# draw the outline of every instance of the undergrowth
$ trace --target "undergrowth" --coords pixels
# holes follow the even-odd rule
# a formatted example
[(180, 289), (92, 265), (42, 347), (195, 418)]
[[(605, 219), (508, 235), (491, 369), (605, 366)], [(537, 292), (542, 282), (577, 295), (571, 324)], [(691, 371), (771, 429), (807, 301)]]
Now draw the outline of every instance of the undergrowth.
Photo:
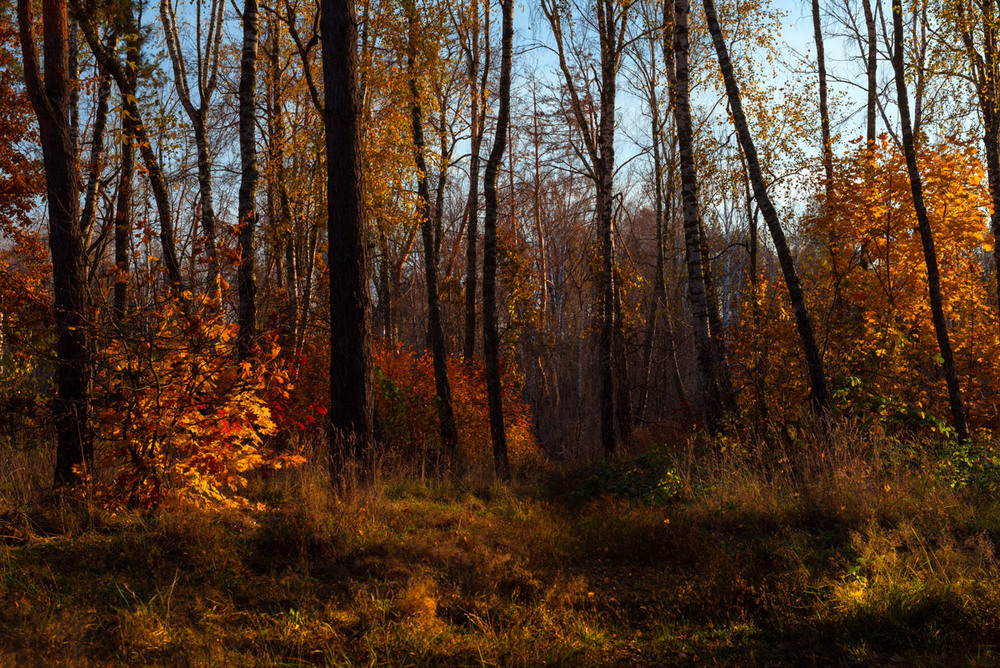
[[(384, 665), (838, 665), (845, 664), (994, 665), (1000, 628), (1000, 508), (992, 496), (989, 465), (965, 466), (950, 450), (885, 443), (858, 428), (842, 427), (831, 442), (809, 433), (662, 445), (653, 433), (635, 454), (612, 462), (539, 469), (504, 487), (485, 473), (467, 473), (460, 478), (382, 473), (334, 493), (320, 466), (252, 477), (247, 494), (269, 508), (107, 513), (81, 497), (53, 496), (8, 475), (0, 497), (0, 665)], [(35, 494), (12, 494), (13, 482)]]

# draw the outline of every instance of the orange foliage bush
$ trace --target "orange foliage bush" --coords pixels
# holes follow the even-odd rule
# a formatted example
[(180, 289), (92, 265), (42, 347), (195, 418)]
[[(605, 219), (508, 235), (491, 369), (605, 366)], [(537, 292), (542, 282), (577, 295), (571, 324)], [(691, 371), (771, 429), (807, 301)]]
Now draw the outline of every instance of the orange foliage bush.
[[(803, 285), (838, 409), (872, 412), (881, 418), (939, 429), (950, 412), (929, 304), (926, 271), (905, 161), (898, 150), (885, 138), (870, 152), (861, 146), (837, 163), (831, 199), (804, 221), (808, 245), (800, 258)], [(982, 170), (973, 146), (952, 141), (924, 146), (918, 157), (941, 275), (941, 288), (957, 367), (972, 425), (993, 427), (998, 423), (996, 387), (1000, 386), (1000, 343), (995, 309), (990, 303), (990, 255), (994, 242), (987, 226), (989, 206)], [(747, 295), (734, 338), (734, 356), (744, 384), (767, 388), (767, 400), (776, 418), (784, 406), (799, 405), (808, 388), (784, 283), (760, 279), (757, 295)]]
[[(432, 357), (428, 350), (420, 354), (379, 342), (373, 350), (376, 366), (377, 404), (386, 445), (406, 453), (416, 454), (428, 449), (442, 449)], [(485, 465), (492, 461), (492, 449), (488, 413), (484, 365), (478, 361), (472, 366), (465, 365), (459, 358), (450, 356), (447, 364), (459, 439), (457, 454), (462, 461)], [(506, 432), (511, 463), (515, 466), (524, 466), (538, 461), (540, 452), (533, 434), (529, 407), (520, 397), (520, 380), (513, 365), (502, 366), (502, 380)]]
[(235, 358), (236, 325), (226, 320), (211, 298), (187, 294), (187, 302), (158, 297), (154, 312), (134, 314), (127, 330), (131, 333), (110, 342), (99, 359), (95, 449), (95, 470), (87, 473), (96, 497), (110, 509), (129, 507), (148, 509), (163, 503), (215, 507), (243, 507), (249, 503), (240, 493), (247, 486), (246, 472), (259, 468), (276, 468), (304, 463), (305, 459), (296, 453), (275, 452), (264, 439), (278, 432), (272, 414), (276, 401), (287, 398), (291, 387), (275, 346), (263, 342), (254, 359), (240, 362)]

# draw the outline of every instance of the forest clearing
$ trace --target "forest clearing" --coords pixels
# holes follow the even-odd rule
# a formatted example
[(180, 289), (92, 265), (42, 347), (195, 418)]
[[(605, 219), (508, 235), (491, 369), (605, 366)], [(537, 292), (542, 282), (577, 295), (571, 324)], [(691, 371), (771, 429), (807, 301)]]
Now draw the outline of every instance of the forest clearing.
[(6, 665), (120, 665), (391, 666), (416, 665), (599, 666), (634, 665), (996, 665), (1000, 603), (1000, 566), (995, 555), (1000, 519), (994, 493), (953, 490), (943, 461), (929, 480), (912, 452), (885, 452), (863, 434), (851, 433), (823, 460), (802, 455), (777, 467), (749, 457), (737, 447), (713, 456), (680, 447), (608, 464), (550, 470), (505, 486), (486, 476), (428, 478), (394, 475), (335, 498), (322, 471), (300, 469), (254, 484), (251, 498), (267, 501), (270, 511), (168, 511), (111, 515), (68, 503), (13, 504), (8, 496), (2, 514), (0, 661)]
[(1000, 0), (538, 0), (525, 6), (498, 0), (0, 0), (0, 665), (322, 666), (997, 665), (1000, 661), (1000, 270)]

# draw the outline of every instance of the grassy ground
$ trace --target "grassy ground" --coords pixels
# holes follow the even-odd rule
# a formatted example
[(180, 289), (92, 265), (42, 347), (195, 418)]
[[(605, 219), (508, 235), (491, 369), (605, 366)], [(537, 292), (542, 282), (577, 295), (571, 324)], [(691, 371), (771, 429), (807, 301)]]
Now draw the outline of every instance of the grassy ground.
[(12, 494), (0, 502), (0, 665), (250, 665), (273, 666), (540, 665), (997, 665), (1000, 654), (1000, 567), (994, 554), (1000, 535), (1000, 507), (991, 495), (968, 486), (958, 490), (929, 463), (887, 456), (858, 436), (836, 449), (803, 444), (801, 457), (755, 456), (726, 442), (705, 449), (663, 448), (613, 464), (576, 465), (535, 472), (506, 488), (473, 476), (458, 481), (391, 478), (336, 499), (317, 470), (305, 470), (259, 482), (255, 494), (273, 510), (218, 513), (183, 511), (111, 517), (72, 500)]

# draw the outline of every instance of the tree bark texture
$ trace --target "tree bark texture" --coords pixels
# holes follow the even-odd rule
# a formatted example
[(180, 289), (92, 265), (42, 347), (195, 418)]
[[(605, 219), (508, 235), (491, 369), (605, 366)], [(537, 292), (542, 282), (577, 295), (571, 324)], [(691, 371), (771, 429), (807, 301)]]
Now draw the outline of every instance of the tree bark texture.
[(239, 118), (241, 173), (238, 207), (240, 257), (237, 278), (239, 300), (237, 349), (240, 360), (249, 356), (255, 337), (256, 312), (255, 255), (254, 237), (257, 219), (256, 198), (258, 175), (255, 128), (256, 118), (256, 95), (258, 36), (258, 0), (245, 0), (243, 14), (243, 39), (240, 69), (239, 94)]
[(484, 179), (485, 201), (483, 265), (483, 334), (490, 427), (496, 475), (502, 479), (509, 479), (510, 473), (502, 400), (499, 354), (499, 334), (496, 297), (497, 241), (497, 175), (506, 147), (510, 113), (510, 104), (513, 22), (513, 0), (501, 0), (502, 10), (502, 46), (498, 116), (493, 146), (486, 165)]
[[(704, 418), (710, 429), (715, 430), (720, 426), (724, 418), (733, 408), (725, 390), (727, 372), (718, 356), (716, 339), (719, 335), (711, 325), (709, 297), (706, 281), (705, 263), (698, 210), (698, 184), (690, 102), (689, 39), (688, 19), (690, 11), (689, 0), (674, 0), (672, 17), (673, 31), (670, 49), (673, 59), (673, 69), (668, 59), (668, 73), (671, 77), (671, 88), (679, 155), (681, 183), (681, 201), (688, 281), (688, 295), (692, 310), (693, 330), (698, 372), (704, 396)], [(664, 3), (665, 15), (670, 11), (670, 3)]]
[(78, 469), (92, 462), (93, 452), (89, 421), (89, 392), (91, 367), (86, 316), (86, 257), (79, 219), (78, 182), (75, 145), (71, 131), (69, 113), (70, 90), (74, 84), (69, 74), (68, 41), (68, 9), (66, 0), (43, 0), (42, 10), (44, 74), (40, 69), (34, 29), (34, 16), (31, 0), (18, 0), (17, 7), (20, 40), (27, 90), (38, 121), (43, 156), (49, 217), (49, 244), (52, 256), (54, 308), (57, 340), (55, 378), (56, 394), (53, 406), (57, 434), (55, 480), (57, 486), (78, 481)]
[(335, 480), (349, 460), (366, 461), (374, 444), (374, 399), (371, 344), (371, 308), (368, 287), (369, 277), (365, 227), (359, 96), (357, 86), (357, 29), (352, 0), (321, 0), (321, 32), (324, 90), (324, 111), (328, 176), (327, 188), (330, 288), (331, 331), (330, 336), (330, 468)]
[(894, 46), (892, 60), (895, 77), (903, 146), (927, 272), (928, 290), (933, 322), (945, 374), (954, 426), (960, 441), (967, 442), (969, 438), (966, 415), (945, 317), (940, 282), (940, 276), (933, 236), (923, 194), (923, 185), (916, 158), (914, 133), (912, 129), (904, 66), (904, 39), (901, 0), (892, 0)]

